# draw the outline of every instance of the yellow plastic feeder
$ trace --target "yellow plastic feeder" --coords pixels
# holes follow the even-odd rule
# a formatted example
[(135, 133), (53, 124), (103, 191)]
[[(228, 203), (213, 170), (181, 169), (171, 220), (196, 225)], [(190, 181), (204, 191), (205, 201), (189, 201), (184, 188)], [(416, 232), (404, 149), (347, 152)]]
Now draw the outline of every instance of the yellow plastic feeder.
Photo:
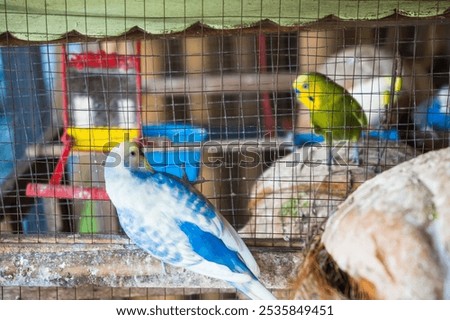
[(67, 134), (72, 138), (72, 150), (75, 151), (101, 152), (109, 150), (113, 146), (123, 141), (138, 139), (140, 136), (140, 129), (136, 128), (129, 129), (119, 128), (99, 127), (91, 128), (67, 127)]

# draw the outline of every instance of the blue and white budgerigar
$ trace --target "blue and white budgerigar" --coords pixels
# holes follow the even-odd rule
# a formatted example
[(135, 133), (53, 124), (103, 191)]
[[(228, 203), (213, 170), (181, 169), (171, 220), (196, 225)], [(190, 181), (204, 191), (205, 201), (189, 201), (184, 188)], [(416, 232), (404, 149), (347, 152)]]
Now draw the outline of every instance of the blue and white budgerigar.
[(182, 267), (200, 274), (224, 280), (228, 282), (251, 299), (276, 299), (258, 280), (259, 268), (251, 253), (237, 233), (225, 219), (203, 195), (186, 182), (170, 174), (155, 171), (147, 162), (137, 142), (124, 142), (110, 151), (105, 164), (105, 175), (106, 191), (117, 210), (119, 221), (124, 231), (136, 245), (164, 263), (178, 267)]

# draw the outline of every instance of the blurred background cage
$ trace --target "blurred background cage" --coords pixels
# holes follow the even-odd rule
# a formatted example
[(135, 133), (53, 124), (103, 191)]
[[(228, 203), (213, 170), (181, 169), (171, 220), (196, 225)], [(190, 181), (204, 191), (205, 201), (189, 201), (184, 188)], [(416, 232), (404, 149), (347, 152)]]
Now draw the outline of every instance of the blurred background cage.
[[(184, 273), (174, 267), (162, 274), (159, 263), (139, 250), (124, 236), (104, 189), (102, 162), (113, 143), (140, 137), (145, 143), (145, 155), (154, 167), (188, 179), (206, 196), (240, 233), (250, 247), (262, 270), (262, 281), (280, 298), (290, 298), (289, 286), (303, 257), (304, 250), (321, 229), (325, 220), (348, 195), (367, 179), (406, 160), (428, 151), (448, 147), (450, 122), (450, 38), (449, 1), (218, 1), (69, 1), (5, 1), (0, 4), (0, 184), (0, 298), (5, 299), (100, 299), (109, 298), (184, 299), (235, 298), (235, 291), (220, 281)], [(309, 112), (297, 102), (291, 86), (298, 74), (312, 71), (324, 73), (347, 89), (361, 104), (370, 122), (362, 137), (362, 164), (345, 175), (330, 176), (326, 189), (322, 187), (329, 174), (300, 168), (308, 144), (322, 141), (311, 129)]]

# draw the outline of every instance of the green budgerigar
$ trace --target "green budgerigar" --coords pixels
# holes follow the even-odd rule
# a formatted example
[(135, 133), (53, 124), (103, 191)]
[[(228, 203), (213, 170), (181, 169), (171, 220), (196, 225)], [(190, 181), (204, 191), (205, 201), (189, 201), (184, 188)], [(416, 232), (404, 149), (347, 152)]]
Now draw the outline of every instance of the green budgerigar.
[(361, 135), (362, 129), (367, 126), (367, 119), (363, 110), (359, 103), (341, 86), (337, 84), (323, 74), (313, 72), (300, 75), (293, 83), (293, 87), (296, 93), (298, 101), (310, 110), (311, 120), (314, 130), (318, 134), (324, 136), (328, 149), (327, 164), (331, 167), (332, 159), (332, 148), (333, 142), (340, 141), (350, 141), (353, 145), (353, 151), (351, 155), (351, 161), (359, 165), (359, 160), (358, 141)]

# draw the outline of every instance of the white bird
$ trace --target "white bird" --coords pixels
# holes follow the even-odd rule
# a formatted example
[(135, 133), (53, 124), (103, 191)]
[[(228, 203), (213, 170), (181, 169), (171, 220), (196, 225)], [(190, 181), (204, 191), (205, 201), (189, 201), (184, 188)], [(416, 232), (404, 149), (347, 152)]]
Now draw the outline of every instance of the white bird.
[[(368, 79), (359, 79), (354, 81), (353, 86), (350, 91), (351, 95), (357, 100), (362, 107), (365, 113), (369, 123), (369, 128), (375, 130), (380, 129), (381, 126), (386, 123), (388, 116), (392, 109), (390, 108), (391, 96), (392, 77), (388, 76), (373, 77)], [(394, 88), (394, 101), (396, 100), (402, 86), (402, 78), (396, 77)]]
[(224, 217), (220, 215), (209, 201), (200, 193), (184, 181), (170, 174), (155, 171), (147, 162), (137, 143), (125, 142), (112, 149), (105, 163), (105, 175), (106, 191), (117, 210), (119, 221), (124, 231), (136, 245), (163, 262), (178, 267), (182, 267), (200, 274), (227, 281), (251, 299), (276, 299), (258, 280), (259, 270), (257, 263), (243, 241)]

